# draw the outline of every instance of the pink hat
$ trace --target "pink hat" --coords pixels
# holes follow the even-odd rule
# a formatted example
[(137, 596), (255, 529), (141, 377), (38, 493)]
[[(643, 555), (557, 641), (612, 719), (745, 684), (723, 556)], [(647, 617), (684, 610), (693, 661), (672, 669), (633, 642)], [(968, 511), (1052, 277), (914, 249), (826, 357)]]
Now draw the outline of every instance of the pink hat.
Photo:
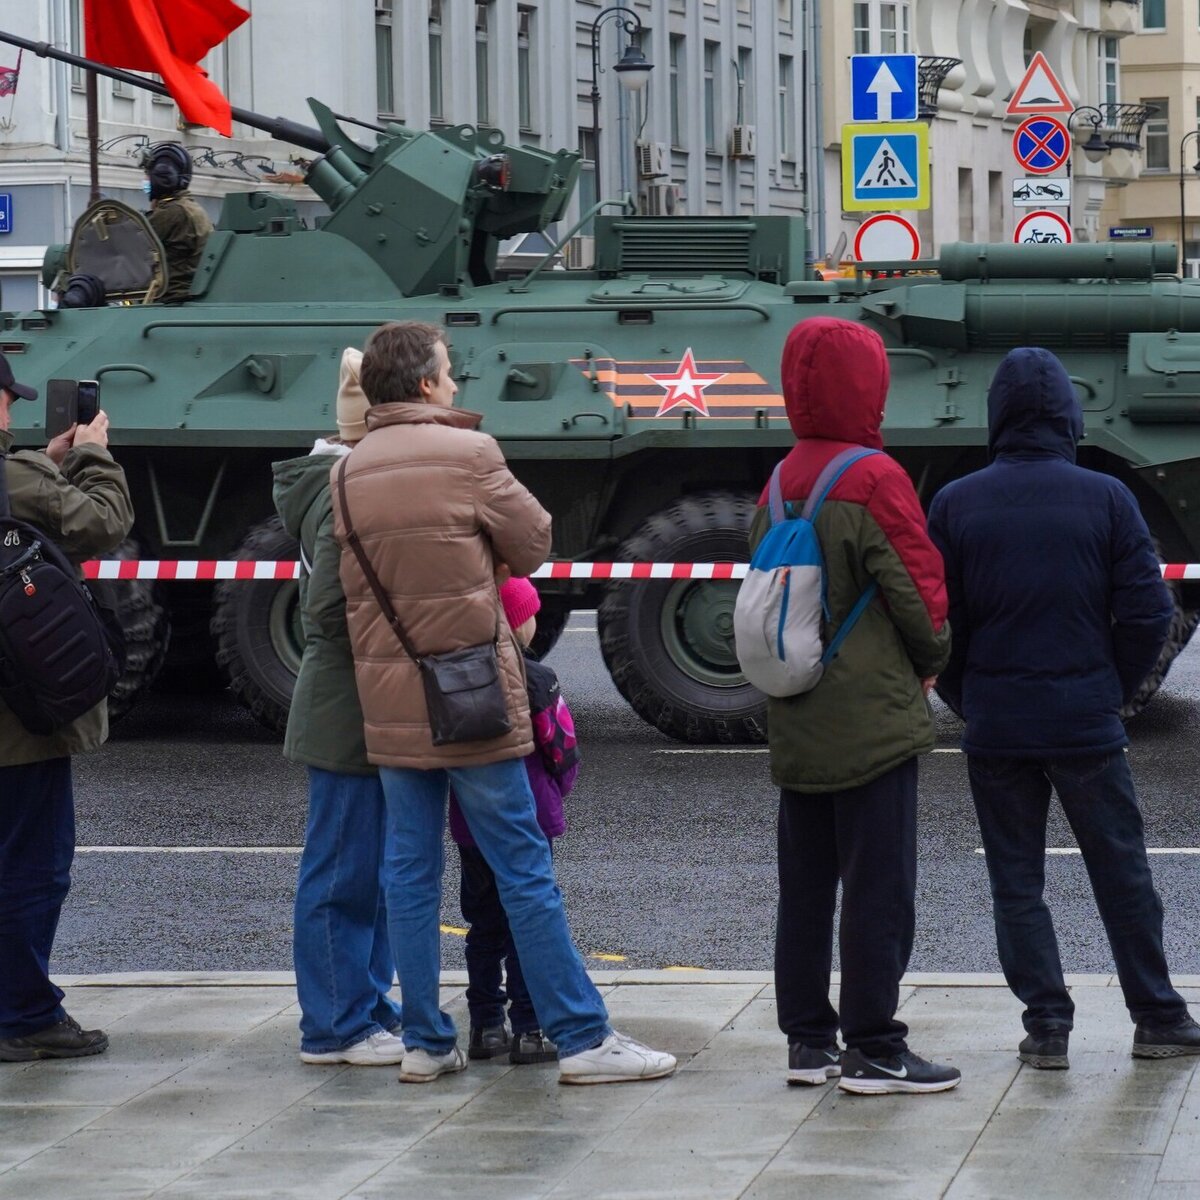
[(500, 599), (510, 628), (516, 630), (538, 612), (541, 606), (540, 598), (535, 587), (526, 577), (512, 577), (499, 588)]

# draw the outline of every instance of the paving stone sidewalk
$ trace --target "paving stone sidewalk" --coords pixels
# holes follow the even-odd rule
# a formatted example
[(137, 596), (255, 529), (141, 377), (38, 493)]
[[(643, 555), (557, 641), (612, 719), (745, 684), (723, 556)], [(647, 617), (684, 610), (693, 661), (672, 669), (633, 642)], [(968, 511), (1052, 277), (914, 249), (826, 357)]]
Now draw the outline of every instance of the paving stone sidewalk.
[[(915, 976), (906, 981), (901, 1010), (917, 1052), (959, 1065), (965, 1078), (957, 1091), (933, 1096), (855, 1097), (826, 1088), (788, 1088), (770, 977), (744, 972), (596, 972), (617, 1027), (680, 1057), (679, 1073), (667, 1081), (586, 1088), (561, 1088), (554, 1068), (482, 1063), (428, 1086), (401, 1085), (395, 1068), (307, 1067), (298, 1060), (297, 1008), (288, 975), (101, 976), (68, 980), (68, 1007), (85, 1025), (106, 1027), (113, 1045), (105, 1056), (72, 1062), (0, 1065), (0, 1199), (7, 1200), (118, 1200), (137, 1197), (470, 1200), (701, 1198), (708, 1200), (875, 1200), (1032, 1200), (1085, 1197), (1089, 1200), (1193, 1200), (1200, 1195), (1200, 1059), (1147, 1062), (1130, 1058), (1132, 1028), (1113, 978), (1093, 975), (1072, 980), (1078, 1012), (1069, 1072), (1037, 1072), (1018, 1063), (1019, 1006), (994, 976)], [(445, 976), (445, 1001), (465, 1028), (464, 977)], [(1192, 1003), (1200, 1004), (1200, 977), (1177, 980)]]

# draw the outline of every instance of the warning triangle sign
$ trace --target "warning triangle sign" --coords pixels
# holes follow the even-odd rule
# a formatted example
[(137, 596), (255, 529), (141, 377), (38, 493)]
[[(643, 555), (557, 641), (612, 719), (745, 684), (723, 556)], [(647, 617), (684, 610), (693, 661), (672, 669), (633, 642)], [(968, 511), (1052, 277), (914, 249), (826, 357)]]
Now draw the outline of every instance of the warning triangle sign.
[(1034, 55), (1021, 81), (1008, 104), (1006, 114), (1010, 116), (1060, 112), (1069, 113), (1075, 108), (1043, 53), (1039, 50)]
[(858, 193), (879, 189), (911, 188), (916, 185), (887, 138), (883, 138), (855, 187)]

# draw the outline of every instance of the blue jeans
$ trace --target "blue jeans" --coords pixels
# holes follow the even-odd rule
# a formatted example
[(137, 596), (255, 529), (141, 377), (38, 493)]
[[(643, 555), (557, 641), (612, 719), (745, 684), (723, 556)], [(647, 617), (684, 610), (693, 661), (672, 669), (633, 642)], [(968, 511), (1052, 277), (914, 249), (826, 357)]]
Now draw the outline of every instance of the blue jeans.
[(0, 1038), (24, 1037), (63, 1021), (66, 1015), (60, 1004), (64, 993), (49, 980), (48, 966), (61, 909), (69, 889), (75, 842), (75, 820), (70, 758), (61, 758), (16, 766), (0, 766)]
[(472, 836), (493, 872), (533, 1002), (545, 1030), (564, 1058), (599, 1044), (609, 1033), (607, 1011), (571, 939), (547, 841), (537, 823), (535, 805), (522, 759), (491, 764), (430, 770), (384, 767), (379, 771), (387, 806), (385, 877), (389, 927), (404, 1005), (406, 1046), (444, 1055), (456, 1044), (456, 1026), (439, 1005), (440, 939), (439, 921), (444, 861), (444, 832), (448, 791), (451, 783)]
[(1171, 985), (1163, 947), (1163, 908), (1153, 885), (1144, 843), (1143, 825), (1126, 756), (1120, 751), (1107, 754), (1051, 759), (1026, 759), (968, 756), (969, 777), (990, 876), (999, 957), (1010, 989), (1026, 1006), (1023, 1021), (1027, 1032), (1043, 1035), (1072, 1029), (1074, 1005), (1067, 991), (1051, 917), (1043, 898), (1046, 824), (1052, 784), (1079, 846), (1116, 965), (1125, 1001), (1133, 1020), (1162, 1028), (1173, 1027), (1188, 1016), (1187, 1004)]
[(401, 1023), (401, 1009), (387, 994), (392, 984), (393, 968), (381, 882), (382, 855), (385, 819), (383, 795), (378, 775), (360, 776), (309, 767), (309, 806), (305, 845), (301, 859), (295, 900), (294, 958), (301, 1015), (302, 1050), (315, 1054), (341, 1050), (383, 1030), (391, 1030)]

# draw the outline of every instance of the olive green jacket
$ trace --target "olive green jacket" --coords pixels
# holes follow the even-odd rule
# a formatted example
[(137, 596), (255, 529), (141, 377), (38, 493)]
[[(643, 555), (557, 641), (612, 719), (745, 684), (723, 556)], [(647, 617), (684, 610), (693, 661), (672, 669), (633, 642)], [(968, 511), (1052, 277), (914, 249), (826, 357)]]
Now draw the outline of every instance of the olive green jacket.
[[(863, 785), (934, 747), (933, 720), (920, 681), (936, 674), (949, 659), (950, 625), (933, 628), (925, 603), (905, 561), (866, 504), (827, 500), (817, 515), (816, 528), (825, 559), (829, 609), (834, 619), (822, 629), (826, 645), (873, 577), (880, 589), (812, 690), (795, 696), (769, 699), (767, 724), (772, 778), (776, 786), (803, 793), (839, 791)], [(752, 551), (770, 527), (769, 510), (764, 506), (757, 511), (749, 536)]]
[(166, 254), (168, 281), (167, 289), (159, 299), (166, 303), (180, 303), (188, 297), (194, 275), (199, 264), (204, 245), (213, 230), (213, 225), (207, 214), (189, 192), (185, 191), (173, 196), (165, 197), (154, 202), (149, 215), (149, 222), (162, 243)]
[[(133, 522), (132, 504), (124, 472), (107, 450), (90, 443), (69, 450), (60, 468), (42, 452), (22, 451), (7, 457), (5, 468), (12, 515), (39, 528), (75, 563), (111, 552), (129, 533)], [(107, 740), (107, 701), (101, 704), (49, 737), (33, 734), (25, 729), (7, 707), (0, 703), (0, 766), (13, 766), (59, 758), (94, 748)], [(14, 439), (9, 431), (0, 431), (0, 452), (7, 455)]]
[(346, 604), (339, 573), (340, 551), (334, 535), (329, 474), (339, 452), (332, 443), (319, 442), (310, 455), (273, 464), (273, 498), (286, 531), (300, 542), (303, 559), (309, 569), (301, 574), (300, 588), (302, 625), (305, 645), (287, 724), (283, 754), (291, 760), (330, 771), (366, 775), (376, 773), (367, 758), (362, 711), (356, 686), (353, 655), (346, 620)]

